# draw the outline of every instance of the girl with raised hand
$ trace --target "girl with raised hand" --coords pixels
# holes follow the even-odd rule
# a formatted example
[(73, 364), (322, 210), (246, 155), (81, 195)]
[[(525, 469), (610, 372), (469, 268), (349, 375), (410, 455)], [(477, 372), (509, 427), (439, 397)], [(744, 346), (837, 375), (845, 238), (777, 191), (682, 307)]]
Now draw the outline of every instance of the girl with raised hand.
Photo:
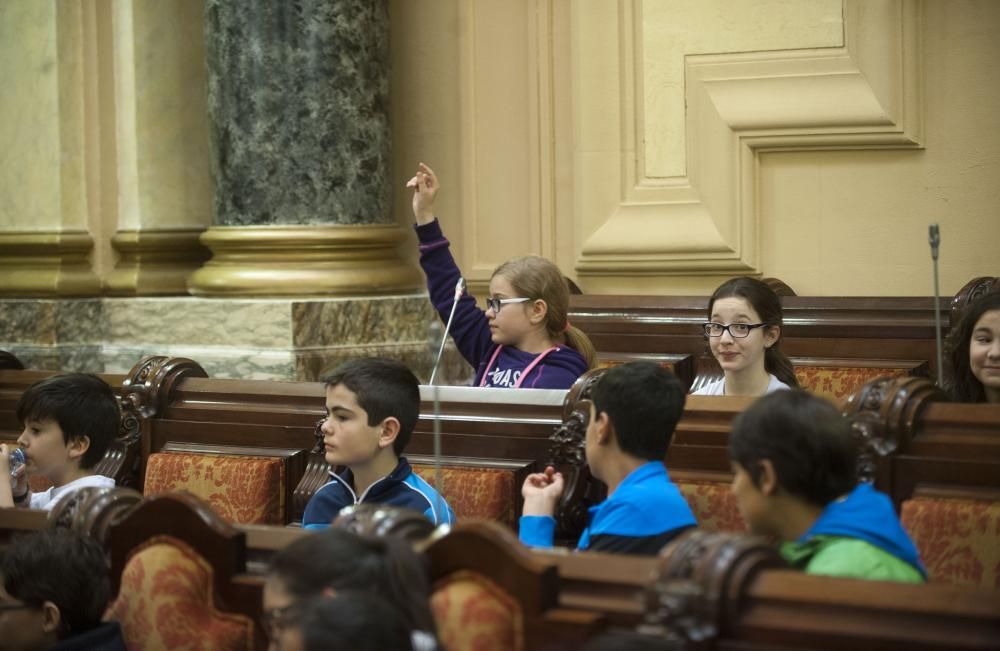
[(708, 304), (708, 322), (703, 325), (713, 355), (723, 370), (724, 378), (699, 389), (693, 395), (741, 395), (758, 396), (778, 390), (799, 387), (791, 363), (779, 348), (782, 323), (782, 311), (780, 299), (770, 287), (762, 281), (747, 277), (738, 277), (725, 282), (715, 290)]
[[(567, 389), (580, 375), (594, 366), (596, 354), (588, 337), (568, 323), (569, 286), (558, 268), (547, 259), (536, 256), (512, 258), (500, 265), (491, 276), (486, 312), (478, 308), (474, 298), (466, 293), (458, 301), (450, 333), (460, 353), (476, 370), (474, 386), (492, 387)], [(426, 275), (431, 300), (443, 320), (447, 322), (455, 296), (455, 287), (461, 275), (434, 212), (434, 201), (439, 185), (434, 172), (422, 162), (407, 186), (414, 189), (412, 204), (420, 247), (420, 263)]]

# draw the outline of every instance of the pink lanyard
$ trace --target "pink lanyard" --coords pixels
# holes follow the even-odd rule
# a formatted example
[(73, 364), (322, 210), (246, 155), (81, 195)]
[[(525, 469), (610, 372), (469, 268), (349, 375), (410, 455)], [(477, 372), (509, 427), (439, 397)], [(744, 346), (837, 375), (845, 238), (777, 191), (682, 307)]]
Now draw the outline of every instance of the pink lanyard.
[[(520, 388), (522, 383), (527, 377), (530, 372), (550, 353), (559, 349), (559, 347), (551, 347), (537, 356), (529, 365), (524, 368), (520, 377), (513, 388)], [(478, 387), (485, 387), (488, 374), (499, 355), (503, 345), (499, 345), (491, 357), (486, 368), (480, 383)]]

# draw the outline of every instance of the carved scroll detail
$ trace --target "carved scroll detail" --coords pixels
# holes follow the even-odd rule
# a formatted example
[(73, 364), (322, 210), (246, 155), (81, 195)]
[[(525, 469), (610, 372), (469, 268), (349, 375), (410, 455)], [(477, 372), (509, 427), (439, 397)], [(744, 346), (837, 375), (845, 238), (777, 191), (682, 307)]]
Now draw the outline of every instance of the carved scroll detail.
[(915, 419), (929, 402), (945, 400), (945, 394), (926, 378), (912, 377), (896, 378), (878, 378), (867, 383), (856, 393), (848, 398), (843, 411), (843, 415), (849, 419), (858, 448), (858, 481), (875, 482), (882, 459), (904, 448), (912, 438)]
[(293, 493), (293, 517), (297, 520), (301, 521), (308, 501), (314, 493), (328, 481), (331, 467), (325, 460), (322, 426), (325, 421), (325, 416), (316, 422), (314, 430), (314, 445), (308, 454), (305, 470)]
[(956, 327), (964, 312), (970, 305), (984, 296), (995, 291), (1000, 291), (1000, 277), (978, 277), (970, 281), (962, 287), (952, 300), (949, 316), (949, 323), (952, 328)]
[(388, 536), (395, 536), (413, 543), (425, 540), (435, 532), (435, 525), (422, 514), (413, 510), (381, 504), (368, 503), (351, 506), (342, 510), (332, 524), (333, 527), (342, 528), (357, 534), (379, 537)]
[(727, 617), (734, 615), (739, 597), (758, 571), (786, 565), (773, 546), (765, 539), (737, 534), (709, 532), (695, 529), (682, 535), (660, 552), (657, 575), (647, 589), (647, 605), (644, 620), (639, 629), (640, 633), (660, 635), (670, 641), (701, 642), (713, 638), (725, 631)]
[(93, 539), (103, 547), (107, 544), (110, 527), (124, 517), (143, 500), (142, 494), (135, 490), (119, 487), (88, 487), (79, 490), (58, 503), (48, 516), (52, 526), (69, 528), (82, 535)]

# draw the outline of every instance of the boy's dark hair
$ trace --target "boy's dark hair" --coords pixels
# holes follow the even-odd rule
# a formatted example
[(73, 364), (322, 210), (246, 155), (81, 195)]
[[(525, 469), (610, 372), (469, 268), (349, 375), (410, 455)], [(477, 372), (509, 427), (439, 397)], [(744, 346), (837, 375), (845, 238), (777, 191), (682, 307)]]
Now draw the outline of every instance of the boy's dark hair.
[(434, 620), (429, 607), (430, 586), (424, 561), (405, 540), (389, 536), (378, 538), (358, 535), (346, 530), (331, 528), (299, 539), (281, 550), (272, 559), (270, 574), (280, 580), (289, 594), (297, 600), (320, 595), (327, 587), (339, 591), (350, 590), (377, 593), (396, 607), (409, 630), (435, 631)]
[[(711, 297), (708, 305), (707, 318), (711, 321), (716, 301), (725, 298), (742, 298), (756, 311), (762, 322), (772, 326), (783, 327), (783, 312), (780, 299), (772, 288), (760, 280), (748, 277), (736, 277), (725, 282), (717, 288)], [(780, 349), (780, 339), (784, 332), (779, 332), (779, 337), (772, 346), (765, 349), (764, 359), (766, 371), (787, 385), (794, 388), (799, 387), (792, 363)]]
[(851, 491), (857, 484), (857, 454), (849, 422), (826, 400), (801, 390), (781, 390), (761, 397), (733, 421), (729, 444), (730, 459), (744, 468), (756, 487), (760, 485), (761, 461), (768, 460), (772, 463), (778, 484), (787, 492), (821, 507)]
[(2, 563), (4, 588), (11, 597), (35, 607), (40, 607), (47, 601), (54, 603), (60, 611), (61, 623), (59, 633), (60, 639), (78, 634), (99, 626), (111, 595), (107, 562), (103, 551), (97, 543), (68, 529), (56, 528), (38, 531), (16, 537), (4, 552)]
[(606, 412), (614, 428), (616, 439), (621, 450), (632, 455), (643, 459), (663, 461), (665, 457), (685, 404), (686, 394), (678, 379), (668, 370), (652, 362), (633, 362), (609, 369), (601, 376), (592, 389), (592, 398), (597, 413)]
[(412, 651), (411, 635), (396, 609), (373, 593), (347, 591), (335, 595), (312, 598), (296, 609), (291, 621), (291, 625), (297, 625), (301, 632), (304, 651)]
[(16, 405), (16, 415), (22, 427), (26, 421), (54, 420), (61, 427), (65, 444), (88, 436), (90, 443), (80, 462), (81, 468), (92, 469), (104, 456), (108, 448), (118, 435), (121, 418), (119, 403), (113, 390), (105, 381), (93, 374), (72, 373), (50, 377), (36, 382), (26, 389)]
[(394, 417), (400, 422), (400, 430), (393, 444), (393, 451), (398, 457), (405, 450), (418, 419), (420, 402), (419, 381), (409, 368), (399, 361), (382, 358), (363, 358), (345, 362), (321, 378), (328, 389), (342, 384), (355, 394), (358, 405), (366, 411), (369, 418), (368, 425), (372, 427), (388, 417)]
[(986, 402), (986, 396), (983, 384), (972, 373), (970, 362), (970, 344), (975, 325), (988, 311), (1000, 310), (1000, 292), (993, 292), (982, 297), (967, 307), (958, 323), (949, 334), (945, 349), (943, 388), (954, 402)]

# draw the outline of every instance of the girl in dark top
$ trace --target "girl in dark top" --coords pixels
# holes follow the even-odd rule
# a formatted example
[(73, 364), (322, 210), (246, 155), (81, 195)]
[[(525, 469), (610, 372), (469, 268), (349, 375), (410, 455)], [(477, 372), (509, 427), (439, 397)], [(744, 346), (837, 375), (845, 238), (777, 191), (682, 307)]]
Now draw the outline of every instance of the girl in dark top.
[[(499, 266), (492, 275), (486, 311), (480, 310), (472, 296), (465, 294), (458, 300), (450, 333), (460, 353), (476, 369), (475, 386), (490, 387), (567, 389), (595, 363), (595, 350), (586, 335), (570, 325), (567, 319), (569, 296), (568, 284), (557, 267), (545, 258), (534, 256), (512, 258)], [(455, 287), (461, 275), (434, 213), (433, 204), (439, 185), (433, 170), (421, 163), (415, 175), (407, 184), (414, 189), (413, 208), (420, 247), (420, 263), (426, 275), (431, 300), (443, 320), (447, 322), (455, 297)]]

